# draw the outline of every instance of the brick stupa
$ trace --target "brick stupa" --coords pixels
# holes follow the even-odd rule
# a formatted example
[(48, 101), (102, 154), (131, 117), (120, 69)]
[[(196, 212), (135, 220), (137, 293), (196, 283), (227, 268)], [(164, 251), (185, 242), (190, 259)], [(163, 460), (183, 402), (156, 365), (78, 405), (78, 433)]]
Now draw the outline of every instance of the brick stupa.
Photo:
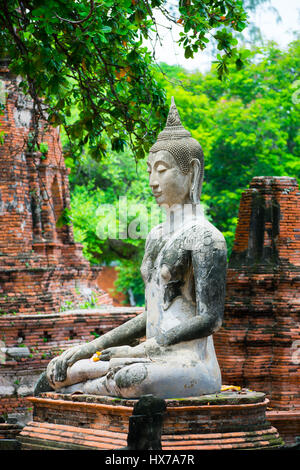
[(274, 424), (288, 441), (294, 436), (300, 435), (300, 359), (297, 349), (300, 345), (300, 195), (296, 179), (287, 177), (254, 177), (248, 190), (243, 193), (240, 204), (239, 218), (233, 250), (229, 263), (227, 278), (227, 293), (223, 328), (214, 336), (218, 359), (222, 370), (223, 383), (234, 384), (265, 392), (270, 400), (269, 418), (275, 420)]
[(64, 210), (69, 207), (68, 172), (64, 162), (58, 128), (46, 128), (45, 123), (39, 121), (40, 139), (48, 150), (44, 155), (31, 149), (28, 144), (32, 130), (32, 100), (20, 93), (17, 86), (18, 79), (10, 74), (4, 60), (0, 64), (0, 86), (1, 102), (4, 107), (4, 114), (0, 116), (0, 130), (3, 134), (3, 142), (0, 147), (0, 313), (51, 313), (59, 310), (66, 302), (70, 304), (87, 298), (96, 275), (82, 255), (82, 246), (74, 242), (72, 225), (57, 226), (57, 223)]

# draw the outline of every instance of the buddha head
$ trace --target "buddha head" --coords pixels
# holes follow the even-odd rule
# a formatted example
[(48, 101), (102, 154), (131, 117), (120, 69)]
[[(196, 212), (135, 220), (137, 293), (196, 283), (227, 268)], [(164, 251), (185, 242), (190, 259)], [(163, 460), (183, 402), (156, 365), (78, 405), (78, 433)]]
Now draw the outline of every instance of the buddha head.
[(163, 205), (170, 206), (190, 203), (195, 204), (199, 203), (203, 181), (204, 169), (204, 161), (202, 149), (200, 145), (182, 125), (176, 105), (173, 96), (165, 128), (159, 135), (157, 141), (150, 149), (148, 160), (149, 183), (158, 204)]

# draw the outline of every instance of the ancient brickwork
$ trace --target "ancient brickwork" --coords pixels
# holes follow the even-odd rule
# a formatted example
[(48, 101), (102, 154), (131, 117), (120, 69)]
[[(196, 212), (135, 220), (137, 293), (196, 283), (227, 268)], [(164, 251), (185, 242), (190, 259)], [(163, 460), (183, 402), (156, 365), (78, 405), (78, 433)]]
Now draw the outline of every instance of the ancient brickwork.
[[(273, 410), (300, 411), (300, 358), (297, 354), (300, 337), (300, 194), (297, 182), (294, 178), (282, 177), (256, 177), (242, 196), (235, 242), (227, 273), (227, 294), (224, 320), (222, 329), (214, 336), (218, 359), (222, 370), (223, 383), (227, 383), (245, 386), (258, 391), (264, 391), (270, 399), (270, 405)], [(300, 432), (298, 420), (298, 433)]]
[(29, 406), (24, 397), (33, 394), (34, 386), (41, 372), (45, 370), (50, 360), (65, 349), (92, 340), (132, 318), (144, 310), (140, 307), (106, 307), (102, 306), (101, 309), (77, 310), (52, 314), (11, 315), (0, 317), (0, 323), (1, 339), (0, 348), (5, 346), (6, 352), (2, 349), (0, 360), (1, 365), (0, 386), (0, 415), (16, 412), (26, 412)]
[(33, 131), (32, 116), (32, 101), (20, 93), (17, 86), (19, 80), (10, 74), (3, 60), (0, 64), (0, 98), (4, 108), (4, 113), (0, 118), (0, 130), (3, 134), (3, 143), (0, 147), (0, 313), (50, 313), (58, 310), (67, 302), (81, 302), (90, 296), (96, 275), (82, 255), (82, 247), (74, 242), (72, 226), (59, 224), (64, 210), (69, 207), (68, 173), (64, 163), (58, 129), (45, 126), (44, 122), (39, 123), (40, 140), (43, 144), (44, 153), (34, 151), (30, 146), (30, 136)]
[(0, 423), (0, 449), (1, 451), (1, 439), (15, 439), (17, 435), (18, 435), (22, 428), (19, 425), (15, 424)]
[[(161, 444), (164, 451), (185, 450), (261, 449), (275, 448), (281, 445), (282, 441), (276, 429), (267, 422), (265, 412), (268, 401), (263, 394), (249, 393), (245, 391), (243, 395), (224, 394), (212, 395), (188, 399), (166, 399), (166, 412), (163, 419)], [(129, 427), (129, 418), (132, 414), (135, 401), (126, 399), (118, 399), (110, 397), (100, 397), (88, 395), (65, 395), (57, 393), (45, 393), (38, 397), (28, 399), (34, 408), (33, 421), (29, 422), (17, 438), (22, 442), (22, 449), (86, 449), (91, 448), (101, 450), (119, 449), (126, 446), (127, 435)]]

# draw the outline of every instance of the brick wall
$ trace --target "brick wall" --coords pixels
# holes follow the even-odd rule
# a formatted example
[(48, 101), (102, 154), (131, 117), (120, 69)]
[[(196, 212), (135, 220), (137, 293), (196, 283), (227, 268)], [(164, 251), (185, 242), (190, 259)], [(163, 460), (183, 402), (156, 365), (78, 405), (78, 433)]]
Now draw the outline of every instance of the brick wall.
[(217, 354), (223, 377), (223, 382), (249, 387), (254, 390), (266, 392), (270, 400), (270, 406), (277, 410), (300, 410), (300, 367), (294, 353), (300, 337), (300, 192), (295, 179), (286, 177), (257, 177), (252, 180), (249, 189), (244, 192), (240, 204), (239, 218), (234, 246), (228, 269), (226, 302), (223, 326), (218, 333), (214, 335)]
[[(140, 307), (103, 307), (99, 309), (81, 310), (76, 310), (52, 314), (10, 315), (0, 317), (0, 348), (6, 347), (10, 353), (10, 347), (20, 351), (20, 356), (12, 356), (2, 353), (0, 360), (1, 373), (0, 378), (0, 415), (17, 412), (21, 413), (27, 411), (29, 406), (24, 397), (33, 394), (34, 386), (40, 374), (44, 370), (51, 359), (67, 348), (90, 341), (132, 318), (144, 310)], [(27, 352), (22, 357), (22, 351)]]
[(32, 131), (32, 101), (18, 90), (18, 78), (11, 75), (5, 63), (0, 61), (0, 83), (1, 89), (0, 98), (4, 107), (4, 114), (0, 118), (0, 131), (4, 133), (4, 141), (0, 148), (0, 313), (26, 313), (33, 314), (37, 312), (50, 313), (57, 311), (67, 302), (79, 303), (87, 299), (93, 288), (97, 289), (95, 280), (100, 270), (91, 269), (89, 263), (83, 258), (81, 245), (74, 243), (73, 230), (71, 225), (57, 226), (57, 222), (64, 209), (68, 208), (70, 200), (68, 185), (68, 173), (64, 162), (58, 128), (47, 127), (44, 122), (40, 121), (40, 140), (49, 147), (46, 155), (33, 151), (28, 145)]

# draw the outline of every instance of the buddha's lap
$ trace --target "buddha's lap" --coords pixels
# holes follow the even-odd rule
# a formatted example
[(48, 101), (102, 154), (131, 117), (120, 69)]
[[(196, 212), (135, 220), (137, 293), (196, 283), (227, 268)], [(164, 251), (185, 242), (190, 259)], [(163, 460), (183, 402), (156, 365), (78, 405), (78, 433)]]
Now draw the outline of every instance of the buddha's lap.
[(196, 377), (207, 376), (208, 372), (214, 365), (206, 361), (196, 360), (188, 360), (180, 357), (167, 360), (167, 358), (160, 359), (156, 358), (152, 359), (140, 358), (113, 358), (110, 362), (104, 361), (100, 361), (94, 362), (89, 359), (79, 361), (72, 366), (72, 374), (82, 373), (82, 379), (85, 380), (107, 376), (108, 377), (114, 377), (114, 380), (123, 382), (121, 384), (137, 382), (139, 383), (147, 379), (147, 381), (167, 381), (186, 377), (192, 379)]

